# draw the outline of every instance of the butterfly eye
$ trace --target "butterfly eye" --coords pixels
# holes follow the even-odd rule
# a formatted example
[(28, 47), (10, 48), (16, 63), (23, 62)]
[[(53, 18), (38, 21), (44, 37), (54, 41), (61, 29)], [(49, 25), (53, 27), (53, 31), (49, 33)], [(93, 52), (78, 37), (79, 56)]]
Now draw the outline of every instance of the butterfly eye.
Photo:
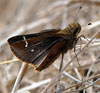
[(74, 35), (77, 35), (78, 31), (78, 28), (76, 28), (73, 32)]
[(73, 34), (76, 35), (81, 31), (81, 28), (77, 27), (78, 28), (74, 29)]

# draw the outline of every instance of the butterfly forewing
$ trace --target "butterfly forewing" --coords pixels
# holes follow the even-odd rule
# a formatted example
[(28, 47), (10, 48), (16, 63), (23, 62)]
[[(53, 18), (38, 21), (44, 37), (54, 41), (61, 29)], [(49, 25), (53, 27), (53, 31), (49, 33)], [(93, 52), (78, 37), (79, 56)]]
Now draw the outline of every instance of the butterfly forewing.
[[(23, 61), (33, 65), (33, 66), (37, 66), (39, 65), (41, 61), (40, 60), (44, 59), (44, 58), (53, 46), (63, 38), (56, 35), (56, 38), (54, 34), (48, 37), (47, 36), (42, 36), (44, 37), (42, 39), (41, 37), (42, 33), (40, 36), (36, 34), (31, 34), (31, 40), (29, 36), (30, 35), (22, 35), (10, 38), (8, 41), (8, 42), (10, 45), (10, 47), (12, 51), (16, 56), (17, 57)], [(28, 43), (27, 47), (25, 47), (26, 43), (23, 37), (25, 37), (27, 39), (27, 43)], [(44, 35), (44, 33), (46, 34), (46, 32), (45, 32), (42, 34)]]
[[(47, 37), (49, 34), (49, 36), (58, 32), (62, 30), (60, 29), (49, 29), (47, 30), (43, 30), (42, 32), (33, 34), (21, 35), (15, 36), (8, 39), (9, 46), (10, 45), (11, 45), (18, 42), (22, 42), (24, 40), (23, 37), (23, 36), (28, 40), (32, 39), (30, 40), (35, 39), (37, 40), (36, 38), (38, 37), (38, 41), (45, 37)], [(36, 42), (35, 40), (34, 42)]]

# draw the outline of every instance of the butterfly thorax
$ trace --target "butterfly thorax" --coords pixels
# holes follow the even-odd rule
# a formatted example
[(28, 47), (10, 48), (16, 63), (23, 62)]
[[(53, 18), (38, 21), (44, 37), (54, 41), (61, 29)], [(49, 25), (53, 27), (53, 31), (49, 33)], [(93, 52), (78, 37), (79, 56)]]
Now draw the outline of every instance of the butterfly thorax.
[(65, 34), (65, 37), (64, 37), (66, 40), (66, 47), (65, 45), (66, 49), (65, 52), (69, 49), (73, 49), (71, 48), (75, 47), (76, 44), (78, 40), (78, 34), (80, 33), (81, 29), (81, 27), (79, 23), (71, 23), (73, 24), (68, 24), (70, 25), (63, 30), (63, 34)]

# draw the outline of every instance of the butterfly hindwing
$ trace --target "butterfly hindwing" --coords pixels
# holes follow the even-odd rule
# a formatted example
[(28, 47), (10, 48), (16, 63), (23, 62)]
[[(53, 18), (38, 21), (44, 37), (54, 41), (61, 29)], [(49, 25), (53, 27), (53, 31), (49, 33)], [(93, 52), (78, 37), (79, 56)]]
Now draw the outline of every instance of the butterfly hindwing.
[(64, 52), (64, 48), (67, 42), (65, 41), (67, 40), (62, 39), (54, 45), (50, 50), (46, 57), (43, 61), (44, 62), (40, 62), (42, 63), (36, 68), (35, 69), (35, 70), (40, 71), (47, 68), (48, 67), (52, 64), (61, 53), (63, 50)]

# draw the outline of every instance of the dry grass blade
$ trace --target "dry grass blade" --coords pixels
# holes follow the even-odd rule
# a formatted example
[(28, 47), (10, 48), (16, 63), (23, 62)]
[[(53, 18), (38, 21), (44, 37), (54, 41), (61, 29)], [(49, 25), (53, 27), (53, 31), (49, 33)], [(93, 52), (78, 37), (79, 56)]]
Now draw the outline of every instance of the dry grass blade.
[(27, 90), (27, 91), (33, 89), (35, 89), (49, 83), (51, 80), (52, 79), (45, 79), (47, 80), (43, 80), (38, 82), (33, 83), (30, 87), (30, 85), (20, 89), (17, 91), (19, 92)]
[(0, 62), (0, 65), (6, 64), (19, 61), (19, 59), (13, 59), (15, 60), (10, 60), (2, 62)]
[[(73, 92), (77, 92), (82, 90), (88, 88), (93, 85), (99, 81), (100, 81), (100, 74), (99, 74), (97, 75), (96, 75), (86, 80), (81, 82), (82, 83), (75, 84), (71, 86), (64, 90), (65, 91), (71, 88), (75, 87), (84, 83), (92, 79), (97, 78), (99, 78), (95, 81), (93, 81), (95, 82), (91, 84), (86, 87), (79, 89), (75, 91), (70, 91)], [(66, 92), (64, 93), (68, 93), (70, 92)]]
[(20, 85), (25, 73), (26, 73), (28, 66), (28, 64), (22, 63), (22, 66), (20, 70), (16, 80), (13, 88), (11, 93), (13, 93), (17, 92), (18, 89)]

